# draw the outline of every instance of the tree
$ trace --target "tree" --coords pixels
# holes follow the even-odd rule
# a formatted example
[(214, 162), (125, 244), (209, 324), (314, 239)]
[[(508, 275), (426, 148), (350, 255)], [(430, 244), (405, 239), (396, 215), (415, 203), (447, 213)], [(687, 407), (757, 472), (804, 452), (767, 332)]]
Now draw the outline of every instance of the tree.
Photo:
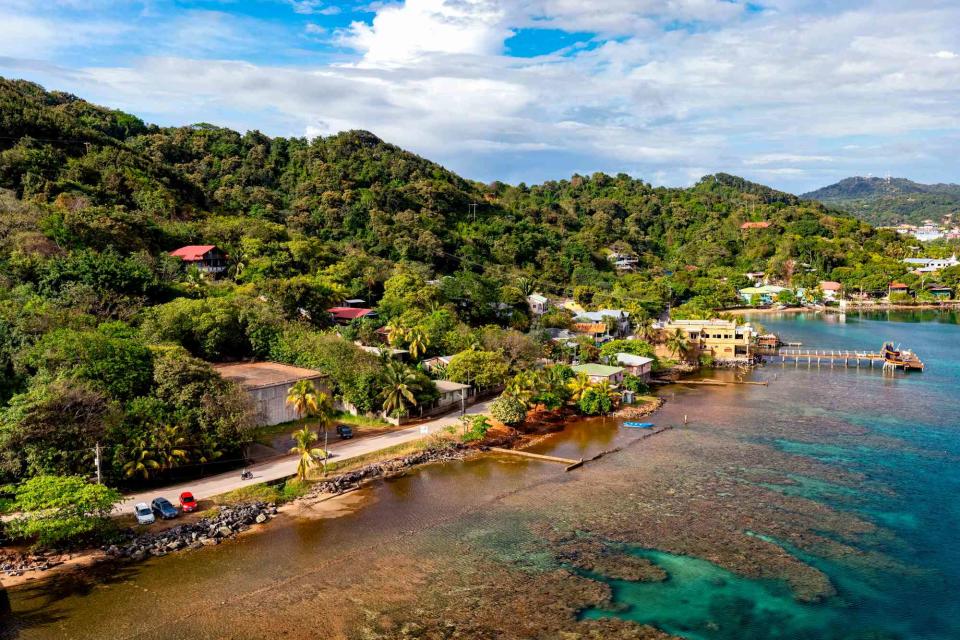
[(515, 398), (507, 394), (503, 394), (496, 399), (490, 406), (491, 416), (498, 421), (509, 426), (515, 426), (521, 424), (526, 418), (526, 410), (521, 402)]
[(464, 432), (462, 436), (463, 442), (470, 442), (483, 439), (488, 431), (492, 426), (485, 415), (471, 415), (469, 416), (464, 416), (461, 420), (464, 426)]
[(328, 454), (324, 450), (310, 446), (319, 439), (317, 434), (305, 426), (301, 429), (296, 431), (292, 434), (295, 444), (289, 451), (289, 453), (298, 455), (299, 459), (297, 470), (297, 477), (301, 482), (306, 481), (309, 471), (317, 465), (319, 459), (325, 459)]
[(417, 406), (416, 393), (418, 389), (418, 379), (408, 367), (397, 361), (391, 361), (386, 368), (383, 375), (383, 388), (381, 394), (383, 411), (388, 415), (395, 416), (402, 416), (406, 414), (410, 406)]
[(386, 325), (388, 343), (392, 346), (396, 348), (403, 344), (407, 338), (408, 330), (400, 324), (399, 319), (393, 319)]
[(588, 375), (584, 373), (580, 373), (567, 381), (567, 385), (570, 392), (570, 401), (574, 403), (578, 403), (585, 392), (592, 388), (593, 383)]
[(111, 528), (110, 514), (113, 507), (122, 497), (119, 492), (103, 485), (93, 484), (78, 476), (64, 476), (38, 475), (24, 482), (16, 489), (14, 509), (22, 513), (8, 524), (8, 531), (12, 537), (23, 539), (35, 538), (39, 547), (58, 547), (83, 541), (91, 541)]
[(288, 391), (286, 403), (293, 407), (298, 417), (302, 419), (307, 416), (311, 416), (315, 414), (319, 408), (317, 390), (312, 380), (302, 379), (293, 384)]
[(505, 381), (509, 367), (503, 356), (497, 352), (476, 350), (467, 350), (453, 356), (447, 368), (447, 375), (449, 380), (474, 386), (482, 389), (496, 386), (501, 384)]
[(609, 395), (596, 388), (591, 387), (583, 392), (577, 404), (580, 411), (586, 415), (600, 415), (609, 413), (613, 408), (614, 401)]
[(536, 372), (529, 371), (517, 373), (507, 386), (504, 393), (516, 399), (526, 410), (533, 406), (534, 400), (542, 390), (543, 386), (541, 378)]
[(141, 438), (130, 445), (129, 450), (128, 457), (122, 468), (124, 477), (129, 478), (139, 477), (144, 480), (148, 480), (153, 471), (161, 469), (161, 464), (156, 459), (156, 454), (145, 438)]
[(408, 348), (412, 357), (416, 359), (425, 353), (430, 344), (429, 336), (425, 332), (423, 328), (419, 326), (415, 326), (408, 331), (406, 335), (408, 342)]
[(162, 470), (168, 471), (189, 459), (189, 452), (184, 448), (187, 443), (187, 438), (183, 435), (181, 427), (174, 425), (163, 425), (152, 433), (152, 448)]
[(682, 329), (676, 329), (667, 335), (665, 345), (675, 357), (684, 358), (689, 348), (689, 342), (685, 333)]

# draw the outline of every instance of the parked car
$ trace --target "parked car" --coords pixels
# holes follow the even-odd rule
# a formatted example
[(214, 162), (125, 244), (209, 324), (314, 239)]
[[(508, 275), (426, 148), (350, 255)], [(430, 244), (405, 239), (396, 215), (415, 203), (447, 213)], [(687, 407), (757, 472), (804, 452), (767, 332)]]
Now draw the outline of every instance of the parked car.
[(336, 432), (341, 439), (351, 439), (354, 435), (352, 429), (349, 425), (344, 424), (340, 424), (336, 426)]
[(151, 503), (151, 507), (154, 514), (159, 517), (165, 519), (171, 519), (177, 517), (178, 511), (170, 501), (162, 497), (157, 497)]
[(192, 493), (188, 491), (181, 493), (179, 497), (180, 506), (183, 512), (194, 512), (197, 508), (197, 502)]
[(155, 522), (155, 517), (153, 512), (149, 506), (145, 503), (137, 503), (134, 507), (134, 511), (138, 524), (143, 525), (151, 524)]

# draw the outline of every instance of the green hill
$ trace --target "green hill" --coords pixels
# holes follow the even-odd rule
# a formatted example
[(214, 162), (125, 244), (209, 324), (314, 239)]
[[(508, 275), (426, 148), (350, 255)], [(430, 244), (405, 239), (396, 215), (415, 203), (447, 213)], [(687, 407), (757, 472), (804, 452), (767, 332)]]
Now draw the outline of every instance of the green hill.
[[(820, 279), (841, 280), (849, 289), (884, 290), (892, 278), (916, 283), (899, 260), (910, 251), (903, 239), (816, 203), (726, 174), (708, 175), (690, 188), (659, 188), (627, 175), (592, 174), (535, 185), (473, 182), (361, 130), (316, 139), (269, 137), (253, 130), (244, 134), (207, 124), (166, 128), (26, 82), (0, 79), (0, 331), (0, 483), (46, 472), (87, 473), (94, 444), (101, 443), (112, 484), (196, 471), (202, 460), (235, 459), (249, 432), (248, 414), (235, 391), (204, 362), (264, 358), (324, 370), (335, 394), (365, 411), (380, 409), (390, 380), (411, 384), (423, 404), (434, 399), (422, 373), (387, 371), (377, 357), (353, 347), (350, 340), (375, 340), (377, 328), (390, 322), (395, 336), (416, 336), (421, 357), (481, 348), (500, 376), (525, 370), (554, 345), (536, 331), (524, 297), (532, 291), (574, 297), (585, 306), (627, 309), (637, 322), (671, 309), (675, 316), (712, 314), (715, 308), (738, 304), (747, 271), (764, 271), (795, 286), (814, 287)], [(229, 267), (223, 278), (211, 279), (166, 254), (185, 244), (215, 244), (227, 253)], [(349, 298), (363, 298), (379, 312), (376, 319), (334, 329), (326, 309)], [(613, 251), (637, 256), (636, 270), (621, 274), (608, 258)], [(556, 311), (538, 321), (540, 326), (568, 326), (571, 319)], [(161, 460), (156, 467), (136, 467), (143, 460)]]
[(891, 226), (903, 223), (919, 224), (928, 219), (938, 222), (945, 216), (953, 214), (954, 218), (960, 217), (960, 184), (922, 184), (901, 178), (853, 177), (803, 195), (805, 199), (817, 200), (827, 205), (840, 209), (877, 226)]

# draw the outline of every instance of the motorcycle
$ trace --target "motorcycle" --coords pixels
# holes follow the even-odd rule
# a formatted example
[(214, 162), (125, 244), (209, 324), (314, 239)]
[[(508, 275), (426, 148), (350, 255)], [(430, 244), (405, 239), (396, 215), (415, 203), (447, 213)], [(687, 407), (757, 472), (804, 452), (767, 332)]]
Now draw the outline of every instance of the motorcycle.
[(251, 471), (247, 470), (243, 470), (241, 474), (241, 480), (249, 480), (253, 478), (253, 474)]

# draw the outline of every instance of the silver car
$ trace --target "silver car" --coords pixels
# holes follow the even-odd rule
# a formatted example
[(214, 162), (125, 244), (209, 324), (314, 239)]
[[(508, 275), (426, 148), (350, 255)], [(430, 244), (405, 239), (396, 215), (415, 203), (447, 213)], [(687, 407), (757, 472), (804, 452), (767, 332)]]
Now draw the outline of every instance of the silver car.
[(145, 503), (139, 503), (135, 505), (134, 510), (138, 524), (143, 525), (151, 524), (155, 522), (155, 516), (151, 508)]

